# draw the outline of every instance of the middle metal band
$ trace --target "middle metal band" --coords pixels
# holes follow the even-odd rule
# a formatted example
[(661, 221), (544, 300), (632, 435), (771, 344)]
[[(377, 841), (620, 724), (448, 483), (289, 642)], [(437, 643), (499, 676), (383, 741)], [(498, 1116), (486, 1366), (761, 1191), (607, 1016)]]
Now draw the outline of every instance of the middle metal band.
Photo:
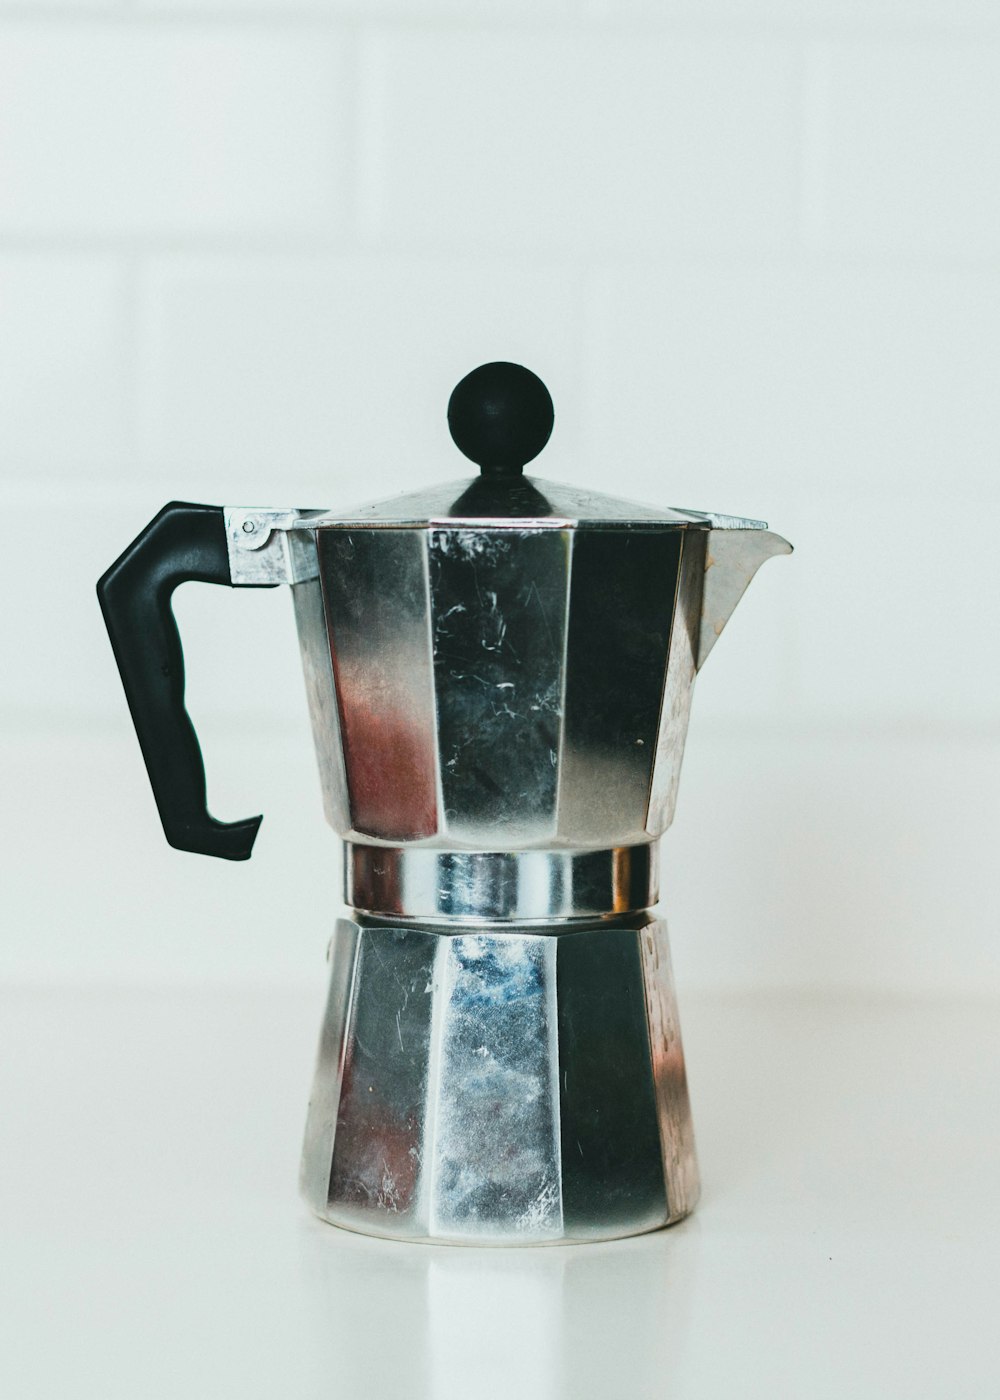
[(384, 847), (345, 843), (345, 902), (362, 912), (422, 920), (513, 921), (527, 922), (627, 914), (648, 908), (658, 900), (658, 842), (597, 850), (532, 850), (516, 852), (450, 851), (424, 847)]

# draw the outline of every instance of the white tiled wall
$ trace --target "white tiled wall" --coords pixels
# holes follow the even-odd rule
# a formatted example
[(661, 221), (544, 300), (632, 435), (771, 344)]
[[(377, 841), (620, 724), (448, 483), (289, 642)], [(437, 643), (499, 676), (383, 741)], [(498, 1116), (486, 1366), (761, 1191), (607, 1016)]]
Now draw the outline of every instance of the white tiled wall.
[(700, 679), (677, 822), (665, 845), (664, 882), (684, 985), (999, 988), (1000, 603), (993, 533), (1000, 490), (1000, 6), (976, 0), (260, 0), (0, 2), (0, 495), (6, 575), (0, 691), (4, 888), (0, 973), (25, 978), (315, 980), (339, 894), (339, 848), (322, 823), (288, 596), (185, 586), (176, 598), (215, 812), (267, 815), (252, 862), (237, 867), (171, 852), (163, 842), (92, 589), (98, 575), (166, 499), (335, 505), (463, 474), (443, 416), (453, 382), (484, 359), (511, 358), (535, 367), (554, 392), (558, 427), (537, 471), (651, 501), (765, 516), (798, 550), (763, 570)]

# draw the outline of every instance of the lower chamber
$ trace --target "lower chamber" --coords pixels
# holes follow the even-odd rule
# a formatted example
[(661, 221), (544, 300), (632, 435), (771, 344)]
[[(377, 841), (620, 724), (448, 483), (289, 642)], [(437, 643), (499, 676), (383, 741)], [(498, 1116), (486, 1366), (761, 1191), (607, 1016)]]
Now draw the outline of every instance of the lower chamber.
[(530, 929), (492, 926), (432, 927), (340, 919), (331, 946), (331, 982), (307, 1124), (302, 1169), (303, 1195), (320, 1218), (352, 1230), (395, 1238), (470, 1245), (528, 1245), (618, 1238), (670, 1225), (690, 1213), (698, 1197), (698, 1178), (680, 1031), (676, 1010), (665, 921), (647, 915), (620, 922)]

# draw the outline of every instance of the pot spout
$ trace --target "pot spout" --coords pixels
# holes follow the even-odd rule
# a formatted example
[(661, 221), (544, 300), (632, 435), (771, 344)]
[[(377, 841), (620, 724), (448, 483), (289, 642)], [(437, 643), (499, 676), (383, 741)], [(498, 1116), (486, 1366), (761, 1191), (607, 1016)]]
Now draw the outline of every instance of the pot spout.
[(792, 553), (792, 547), (784, 538), (763, 528), (729, 527), (712, 528), (708, 535), (705, 562), (705, 571), (697, 664), (700, 669), (748, 586), (761, 564), (774, 555)]

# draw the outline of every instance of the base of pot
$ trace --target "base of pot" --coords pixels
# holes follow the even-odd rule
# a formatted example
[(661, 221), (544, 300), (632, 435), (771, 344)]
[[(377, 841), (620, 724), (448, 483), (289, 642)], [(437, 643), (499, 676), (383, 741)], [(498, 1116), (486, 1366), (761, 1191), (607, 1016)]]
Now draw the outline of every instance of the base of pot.
[(492, 926), (452, 933), (426, 927), (339, 921), (331, 948), (331, 984), (307, 1126), (302, 1172), (303, 1193), (317, 1216), (350, 1230), (395, 1239), (469, 1245), (553, 1244), (614, 1239), (663, 1227), (688, 1215), (697, 1200), (698, 1182), (682, 1047), (673, 993), (666, 923), (647, 917), (627, 923), (528, 931)]

